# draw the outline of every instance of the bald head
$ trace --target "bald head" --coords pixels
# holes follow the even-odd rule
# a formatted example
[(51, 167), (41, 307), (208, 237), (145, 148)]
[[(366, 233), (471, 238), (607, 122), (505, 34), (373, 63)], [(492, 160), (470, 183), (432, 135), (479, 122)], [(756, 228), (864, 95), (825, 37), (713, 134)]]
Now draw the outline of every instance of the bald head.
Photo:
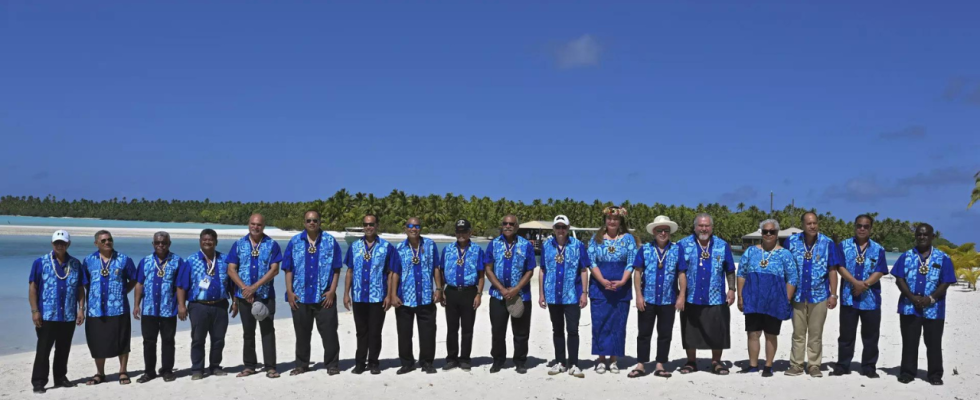
[(254, 240), (260, 240), (264, 235), (265, 220), (263, 215), (256, 213), (249, 217), (248, 227), (250, 235)]

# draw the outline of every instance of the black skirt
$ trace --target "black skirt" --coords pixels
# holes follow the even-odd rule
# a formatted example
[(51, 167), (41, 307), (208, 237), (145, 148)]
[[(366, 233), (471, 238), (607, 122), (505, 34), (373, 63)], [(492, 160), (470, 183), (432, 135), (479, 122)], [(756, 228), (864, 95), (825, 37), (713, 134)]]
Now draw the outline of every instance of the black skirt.
[(722, 350), (730, 348), (730, 310), (727, 304), (712, 306), (702, 306), (688, 303), (685, 307), (685, 311), (681, 312), (681, 327), (682, 345), (684, 349)]
[(102, 359), (116, 357), (130, 352), (131, 328), (131, 321), (128, 314), (110, 317), (90, 317), (86, 319), (85, 333), (88, 346), (91, 354), (94, 359)]

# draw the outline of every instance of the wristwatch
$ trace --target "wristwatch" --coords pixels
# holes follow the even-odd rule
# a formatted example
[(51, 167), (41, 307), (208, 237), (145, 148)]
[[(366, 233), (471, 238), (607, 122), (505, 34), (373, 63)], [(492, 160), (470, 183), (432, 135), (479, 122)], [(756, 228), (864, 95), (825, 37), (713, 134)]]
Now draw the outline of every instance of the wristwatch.
[(835, 299), (838, 299), (839, 298), (838, 295), (834, 294), (832, 294), (829, 296)]
[(930, 305), (935, 304), (937, 301), (934, 297), (930, 295), (929, 297), (930, 301)]

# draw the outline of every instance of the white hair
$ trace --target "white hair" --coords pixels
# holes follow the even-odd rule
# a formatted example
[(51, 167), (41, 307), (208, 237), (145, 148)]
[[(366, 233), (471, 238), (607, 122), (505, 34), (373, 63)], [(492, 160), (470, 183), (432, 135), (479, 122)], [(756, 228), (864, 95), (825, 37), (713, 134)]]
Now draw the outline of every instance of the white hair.
[(763, 227), (768, 224), (773, 224), (776, 230), (780, 230), (780, 226), (778, 221), (774, 219), (767, 219), (761, 222), (760, 221), (759, 228), (760, 230), (764, 229)]
[(709, 214), (705, 213), (700, 213), (696, 215), (694, 219), (693, 224), (696, 228), (698, 220), (703, 218), (707, 218), (712, 226), (713, 226), (713, 219)]

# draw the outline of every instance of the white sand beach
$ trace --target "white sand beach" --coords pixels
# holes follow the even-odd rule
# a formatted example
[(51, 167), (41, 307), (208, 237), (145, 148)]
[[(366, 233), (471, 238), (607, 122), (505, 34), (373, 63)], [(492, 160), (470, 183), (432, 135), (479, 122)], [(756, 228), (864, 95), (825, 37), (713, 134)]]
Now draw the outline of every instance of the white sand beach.
[[(748, 376), (735, 373), (747, 358), (743, 315), (732, 308), (732, 349), (725, 352), (724, 360), (736, 363), (730, 376), (716, 376), (704, 371), (686, 375), (675, 373), (669, 380), (650, 375), (636, 380), (626, 378), (636, 352), (636, 308), (631, 309), (626, 347), (629, 358), (620, 362), (621, 374), (596, 375), (591, 369), (591, 330), (588, 306), (583, 312), (580, 326), (582, 367), (588, 367), (584, 380), (566, 375), (547, 376), (547, 362), (554, 357), (550, 324), (546, 311), (534, 306), (528, 375), (515, 374), (511, 361), (501, 373), (489, 374), (490, 326), (486, 300), (478, 311), (473, 352), (475, 367), (468, 373), (458, 370), (428, 375), (418, 371), (399, 376), (395, 373), (398, 366), (396, 326), (393, 312), (385, 318), (381, 376), (350, 374), (355, 347), (354, 325), (351, 313), (340, 313), (341, 360), (342, 374), (330, 377), (319, 363), (315, 371), (295, 377), (288, 376), (294, 356), (294, 334), (289, 320), (276, 320), (280, 379), (268, 379), (262, 374), (246, 378), (233, 377), (241, 368), (241, 325), (229, 326), (223, 366), (233, 374), (191, 382), (189, 375), (189, 331), (178, 332), (177, 355), (178, 380), (168, 383), (158, 379), (142, 385), (134, 382), (143, 368), (142, 339), (134, 336), (129, 364), (133, 383), (124, 387), (116, 381), (117, 362), (107, 361), (108, 382), (97, 386), (50, 390), (40, 398), (31, 393), (30, 376), (34, 352), (0, 356), (0, 398), (101, 399), (163, 398), (254, 399), (268, 396), (301, 398), (339, 395), (349, 398), (380, 398), (394, 395), (399, 398), (534, 399), (714, 398), (791, 399), (980, 399), (980, 361), (975, 357), (980, 346), (974, 336), (980, 328), (980, 320), (974, 315), (980, 304), (980, 295), (961, 286), (951, 287), (944, 339), (945, 386), (935, 388), (924, 381), (926, 361), (924, 345), (920, 345), (919, 379), (906, 386), (896, 382), (901, 344), (896, 306), (898, 291), (892, 279), (883, 280), (884, 305), (879, 365), (880, 379), (872, 380), (856, 374), (842, 377), (786, 377), (782, 373), (788, 365), (792, 326), (787, 322), (782, 325), (774, 377)], [(84, 344), (73, 347), (69, 364), (69, 378), (80, 383), (94, 373), (94, 365)], [(837, 360), (838, 310), (831, 310), (825, 327), (823, 360), (825, 368)], [(684, 355), (679, 339), (679, 319), (675, 325), (668, 369), (680, 368)], [(441, 308), (438, 322), (436, 368), (445, 364), (445, 319)], [(322, 349), (314, 332), (312, 352), (314, 362), (322, 362)], [(699, 353), (700, 368), (708, 368), (709, 351)], [(858, 341), (855, 362), (859, 362), (862, 345)], [(508, 355), (513, 351), (508, 338)], [(287, 308), (280, 302), (280, 313)], [(85, 334), (80, 327), (75, 334)]]
[[(71, 235), (88, 237), (93, 235), (100, 230), (108, 230), (116, 237), (151, 238), (154, 233), (160, 231), (166, 231), (175, 239), (198, 239), (201, 231), (199, 228), (145, 228), (101, 227), (53, 226), (5, 225), (0, 225), (0, 236), (8, 235), (29, 236), (47, 236), (56, 230), (61, 229), (68, 230)], [(233, 241), (249, 233), (245, 227), (235, 229), (215, 229), (221, 241), (227, 240)], [(288, 240), (300, 232), (283, 230), (277, 228), (267, 227), (264, 233), (274, 239)], [(421, 236), (443, 243), (456, 241), (455, 237), (439, 234), (425, 234)], [(384, 233), (379, 235), (384, 239), (390, 241), (402, 240), (406, 239), (406, 234), (394, 234)], [(341, 241), (345, 238), (346, 233), (337, 231), (325, 231)]]

